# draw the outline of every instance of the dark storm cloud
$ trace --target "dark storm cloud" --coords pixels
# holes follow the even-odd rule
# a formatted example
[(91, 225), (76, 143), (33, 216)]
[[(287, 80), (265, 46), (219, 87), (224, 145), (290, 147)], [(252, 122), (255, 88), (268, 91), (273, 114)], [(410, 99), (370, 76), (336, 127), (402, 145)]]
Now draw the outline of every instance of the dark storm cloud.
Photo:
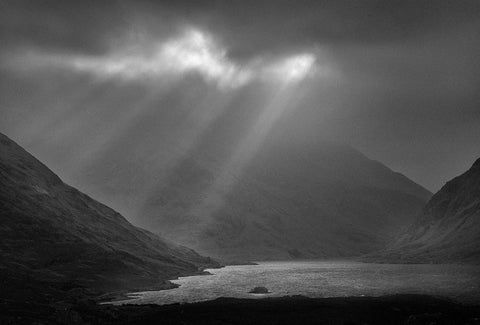
[[(247, 62), (258, 57), (315, 50), (320, 65), (324, 64), (336, 71), (339, 78), (319, 85), (318, 95), (305, 99), (303, 107), (288, 117), (285, 127), (295, 129), (299, 133), (337, 137), (358, 147), (367, 154), (412, 177), (434, 191), (445, 181), (467, 168), (480, 152), (480, 95), (480, 1), (286, 1), (281, 0), (263, 1), (121, 1), (0, 1), (0, 56), (16, 56), (19, 51), (40, 49), (46, 53), (72, 53), (80, 55), (103, 55), (126, 39), (153, 41), (170, 36), (184, 26), (192, 26), (210, 33), (228, 52), (228, 59), (235, 63)], [(14, 89), (16, 84), (2, 86), (2, 103), (19, 92), (24, 96), (35, 91), (37, 80), (51, 80), (37, 74)]]
[(173, 24), (198, 24), (221, 36), (236, 54), (249, 54), (296, 46), (309, 46), (313, 43), (324, 44), (351, 43), (391, 43), (400, 42), (430, 33), (447, 32), (456, 26), (478, 20), (480, 13), (480, 5), (478, 1), (300, 1), (283, 0), (261, 1), (94, 1), (2, 1), (0, 17), (3, 44), (31, 44), (44, 47), (56, 47), (73, 50), (95, 51), (103, 49), (112, 38), (118, 37), (130, 27), (155, 35)]
[(4, 51), (12, 47), (35, 47), (55, 49), (67, 51), (98, 52), (104, 50), (108, 38), (119, 32), (117, 28), (125, 24), (125, 18), (120, 8), (115, 2), (89, 1), (0, 1), (0, 35), (2, 42), (2, 47)]

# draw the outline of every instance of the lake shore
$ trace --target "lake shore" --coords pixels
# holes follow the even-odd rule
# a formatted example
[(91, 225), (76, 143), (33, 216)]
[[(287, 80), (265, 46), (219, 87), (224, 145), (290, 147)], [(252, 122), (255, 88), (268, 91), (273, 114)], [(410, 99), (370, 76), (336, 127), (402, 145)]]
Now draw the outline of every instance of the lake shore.
[(221, 298), (210, 301), (189, 304), (155, 305), (125, 305), (121, 306), (99, 305), (91, 301), (85, 301), (74, 304), (37, 305), (33, 303), (27, 304), (17, 304), (0, 301), (0, 324), (30, 324), (34, 323), (47, 324), (312, 324), (476, 324), (480, 324), (480, 306), (460, 304), (447, 299), (421, 295), (393, 295), (378, 297), (311, 298), (299, 296), (268, 298), (258, 300), (250, 299)]
[(165, 305), (177, 303), (193, 303), (213, 300), (223, 297), (230, 297), (240, 299), (259, 298), (248, 292), (253, 288), (259, 286), (268, 288), (269, 296), (277, 298), (288, 296), (302, 295), (311, 298), (370, 296), (374, 297), (397, 294), (420, 294), (434, 296), (447, 297), (461, 303), (480, 303), (480, 269), (475, 266), (453, 265), (403, 265), (377, 264), (347, 261), (316, 261), (309, 260), (305, 261), (268, 261), (260, 262), (256, 265), (232, 265), (217, 269), (206, 269), (212, 274), (207, 276), (185, 276), (172, 281), (177, 287), (171, 290), (154, 289), (125, 292), (127, 295), (120, 295), (109, 301), (106, 299), (101, 302), (116, 304), (150, 304)]

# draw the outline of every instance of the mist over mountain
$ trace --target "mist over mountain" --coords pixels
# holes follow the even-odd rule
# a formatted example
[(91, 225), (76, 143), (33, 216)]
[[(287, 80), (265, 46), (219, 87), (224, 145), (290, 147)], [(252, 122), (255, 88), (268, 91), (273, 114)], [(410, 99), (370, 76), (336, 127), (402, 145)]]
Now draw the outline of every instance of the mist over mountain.
[[(365, 157), (351, 148), (328, 144), (321, 144), (310, 148), (287, 148), (283, 147), (264, 150), (244, 170), (241, 178), (231, 175), (224, 175), (220, 181), (216, 180), (217, 169), (205, 161), (187, 161), (177, 169), (169, 186), (153, 193), (146, 202), (139, 215), (148, 227), (208, 254), (226, 259), (243, 260), (333, 257), (355, 256), (382, 247), (398, 228), (407, 225), (429, 195), (429, 193), (403, 176), (394, 173), (384, 166)], [(226, 186), (232, 186), (227, 192)]]
[[(122, 213), (130, 222), (208, 255), (228, 260), (238, 260), (357, 256), (380, 248), (402, 227), (407, 225), (429, 198), (430, 193), (407, 178), (370, 159), (331, 136), (323, 136), (322, 128), (303, 127), (302, 113), (306, 106), (297, 104), (311, 88), (308, 84), (298, 82), (278, 89), (255, 82), (233, 93), (212, 88), (191, 77), (162, 94), (162, 89), (107, 82), (92, 95), (88, 93), (78, 107), (59, 108), (56, 118), (65, 122), (58, 125), (49, 119), (42, 125), (36, 122), (29, 135), (18, 138), (71, 184)], [(34, 131), (43, 133), (41, 137), (31, 137)]]
[(387, 249), (374, 258), (398, 262), (414, 262), (423, 263), (427, 262), (440, 263), (465, 262), (480, 263), (480, 159), (477, 159), (470, 169), (461, 175), (447, 182), (430, 200), (416, 220), (398, 240)]
[(213, 260), (199, 255), (192, 250), (162, 239), (150, 232), (133, 226), (117, 212), (62, 182), (60, 178), (40, 162), (3, 134), (0, 134), (0, 215), (2, 221), (0, 225), (0, 256), (1, 260), (0, 271), (3, 286), (2, 295), (9, 299), (29, 297), (35, 299), (42, 295), (46, 296), (79, 288), (99, 292), (158, 287), (165, 285), (165, 281), (178, 276), (197, 273), (204, 267), (218, 265)]
[(143, 147), (143, 152), (136, 146), (123, 146), (116, 151), (124, 160), (112, 153), (89, 167), (88, 171), (77, 176), (88, 190), (115, 207), (124, 207), (135, 223), (164, 237), (196, 249), (200, 252), (227, 261), (358, 256), (381, 248), (403, 227), (409, 224), (430, 196), (429, 192), (401, 174), (394, 172), (380, 163), (369, 159), (351, 147), (333, 142), (312, 140), (299, 146), (294, 139), (276, 134), (267, 137), (253, 157), (245, 162), (241, 158), (251, 152), (237, 154), (234, 144), (235, 124), (228, 125), (226, 118), (222, 124), (229, 132), (213, 131), (192, 151), (177, 161), (171, 168), (165, 167), (165, 163)]
[(205, 84), (196, 87), (182, 97), (182, 89), (199, 81), (187, 79), (177, 88), (171, 89), (172, 95), (159, 93), (157, 89), (151, 89), (151, 93), (140, 87), (109, 82), (97, 92), (107, 91), (110, 99), (105, 103), (99, 99), (103, 95), (88, 95), (78, 111), (60, 109), (58, 120), (66, 119), (68, 123), (58, 126), (48, 119), (43, 126), (31, 129), (42, 130), (44, 136), (23, 141), (70, 183), (120, 212), (132, 223), (205, 254), (225, 261), (356, 256), (382, 248), (400, 229), (408, 224), (426, 202), (431, 193), (404, 176), (367, 157), (336, 139), (302, 126), (302, 119), (298, 119), (305, 107), (295, 106), (311, 88), (302, 82), (293, 84), (278, 91), (257, 83), (245, 87), (236, 94), (226, 94), (219, 90), (212, 90)]

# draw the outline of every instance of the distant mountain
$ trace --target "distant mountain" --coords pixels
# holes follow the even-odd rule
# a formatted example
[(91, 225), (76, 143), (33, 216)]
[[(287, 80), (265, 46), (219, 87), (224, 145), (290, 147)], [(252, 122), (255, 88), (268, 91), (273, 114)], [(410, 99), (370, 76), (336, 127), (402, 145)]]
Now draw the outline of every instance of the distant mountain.
[(397, 241), (387, 249), (368, 258), (397, 262), (439, 263), (462, 262), (480, 263), (480, 159), (478, 159), (468, 171), (446, 183), (430, 200), (419, 217)]
[(166, 184), (162, 182), (157, 190), (151, 192), (139, 214), (141, 221), (146, 227), (194, 248), (201, 252), (227, 261), (246, 260), (308, 258), (334, 258), (360, 255), (383, 247), (403, 227), (409, 224), (430, 196), (429, 192), (402, 175), (392, 171), (380, 163), (369, 159), (351, 147), (329, 143), (314, 143), (310, 145), (295, 146), (284, 144), (265, 146), (242, 171), (240, 175), (224, 173), (214, 161), (203, 155), (197, 155), (185, 160), (174, 169)]
[[(189, 151), (183, 153), (174, 161), (175, 147), (166, 145), (162, 137), (152, 138), (144, 131), (141, 140), (133, 141), (133, 136), (123, 137), (120, 145), (110, 149), (73, 178), (75, 183), (110, 205), (126, 212), (133, 222), (164, 237), (191, 247), (203, 254), (229, 262), (266, 259), (335, 258), (360, 255), (383, 247), (405, 226), (410, 224), (432, 194), (402, 175), (367, 157), (350, 147), (325, 141), (298, 139), (281, 130), (265, 139), (257, 151), (238, 143), (244, 132), (235, 121), (212, 129)], [(238, 154), (240, 148), (246, 150)]]
[(14, 299), (17, 294), (32, 299), (43, 292), (48, 295), (50, 291), (68, 291), (80, 288), (101, 292), (113, 290), (129, 290), (160, 287), (169, 279), (182, 275), (198, 273), (203, 267), (218, 265), (209, 258), (202, 257), (190, 249), (170, 243), (147, 231), (133, 226), (117, 212), (62, 182), (53, 172), (7, 137), (0, 133), (0, 277), (2, 284), (2, 298)]

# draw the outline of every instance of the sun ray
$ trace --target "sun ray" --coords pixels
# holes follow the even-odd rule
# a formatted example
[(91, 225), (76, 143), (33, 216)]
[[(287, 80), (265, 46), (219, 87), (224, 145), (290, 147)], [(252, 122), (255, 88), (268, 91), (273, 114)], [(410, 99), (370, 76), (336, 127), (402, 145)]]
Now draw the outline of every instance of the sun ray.
[(229, 159), (222, 167), (212, 184), (207, 188), (202, 196), (205, 198), (201, 203), (192, 207), (188, 214), (193, 215), (201, 216), (200, 221), (207, 223), (214, 212), (221, 208), (224, 203), (224, 197), (230, 192), (248, 164), (260, 149), (265, 139), (270, 131), (279, 119), (287, 110), (295, 108), (298, 101), (302, 97), (298, 82), (292, 84), (291, 80), (285, 80), (277, 85), (272, 92), (271, 98), (263, 107), (259, 115), (254, 123), (246, 132)]
[[(192, 111), (193, 118), (197, 120), (196, 126), (182, 131), (182, 136), (178, 138), (174, 145), (175, 150), (171, 151), (168, 157), (158, 163), (157, 171), (153, 171), (153, 175), (160, 175), (165, 171), (169, 171), (177, 166), (180, 161), (187, 157), (198, 147), (206, 132), (209, 128), (225, 111), (238, 93), (233, 92), (227, 93), (220, 97), (217, 92), (210, 96), (206, 96), (196, 109)], [(149, 182), (145, 185), (142, 191), (143, 203), (139, 204), (140, 208), (154, 193), (160, 193), (168, 184), (168, 180), (163, 179), (160, 183), (158, 177), (151, 177)]]
[(175, 85), (169, 84), (162, 87), (156, 87), (147, 89), (141, 95), (139, 99), (134, 101), (129, 105), (120, 109), (115, 109), (114, 115), (112, 113), (108, 124), (101, 133), (94, 134), (90, 134), (88, 140), (77, 148), (75, 152), (67, 159), (68, 165), (72, 170), (76, 170), (80, 169), (84, 166), (88, 165), (95, 159), (99, 157), (112, 146), (114, 141), (124, 134), (128, 133), (129, 129), (134, 125), (138, 117), (143, 115), (145, 111), (155, 109), (155, 103)]

